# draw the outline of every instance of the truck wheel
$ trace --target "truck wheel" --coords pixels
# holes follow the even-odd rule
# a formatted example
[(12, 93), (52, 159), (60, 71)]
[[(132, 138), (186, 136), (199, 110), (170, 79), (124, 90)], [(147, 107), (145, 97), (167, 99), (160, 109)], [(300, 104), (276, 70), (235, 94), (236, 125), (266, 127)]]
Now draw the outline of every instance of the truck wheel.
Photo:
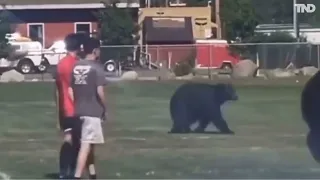
[(44, 59), (41, 63), (37, 68), (38, 72), (43, 73), (47, 72), (50, 65), (50, 64), (47, 59), (44, 58)]
[(21, 60), (20, 60), (18, 64), (17, 69), (19, 71), (23, 74), (29, 74), (34, 70), (34, 66), (33, 62), (29, 59), (23, 59)]
[(116, 69), (115, 63), (113, 62), (109, 62), (104, 65), (104, 70), (108, 72), (114, 72)]
[(232, 65), (229, 63), (224, 63), (221, 65), (221, 69), (224, 70), (232, 70)]

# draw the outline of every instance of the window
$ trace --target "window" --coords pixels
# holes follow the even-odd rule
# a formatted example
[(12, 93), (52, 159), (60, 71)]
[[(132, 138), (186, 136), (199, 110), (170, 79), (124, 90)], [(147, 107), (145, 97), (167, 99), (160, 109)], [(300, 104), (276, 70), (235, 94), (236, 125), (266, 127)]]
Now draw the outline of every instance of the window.
[(91, 23), (75, 23), (75, 33), (80, 33), (91, 34)]
[(171, 7), (175, 7), (186, 6), (186, 4), (184, 0), (169, 0), (169, 6)]
[(33, 41), (36, 41), (40, 42), (43, 46), (44, 44), (44, 24), (28, 24), (28, 34), (29, 38)]

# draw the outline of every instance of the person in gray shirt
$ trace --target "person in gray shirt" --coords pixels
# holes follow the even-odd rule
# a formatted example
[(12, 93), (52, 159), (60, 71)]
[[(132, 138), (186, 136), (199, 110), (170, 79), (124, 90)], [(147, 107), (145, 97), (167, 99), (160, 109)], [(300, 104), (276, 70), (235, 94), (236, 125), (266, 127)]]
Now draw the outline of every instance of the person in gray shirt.
[[(100, 55), (100, 44), (99, 40), (90, 37), (83, 45), (83, 50), (85, 54), (85, 58), (76, 63), (73, 69), (71, 84), (69, 88), (69, 95), (73, 98), (75, 106), (75, 113), (83, 122), (81, 136), (81, 146), (77, 161), (77, 165), (74, 177), (76, 179), (80, 179), (83, 171), (87, 163), (87, 159), (93, 161), (89, 163), (89, 172), (95, 172), (95, 168), (93, 163), (94, 149), (94, 144), (103, 144), (104, 142), (103, 132), (101, 122), (105, 118), (106, 108), (104, 86), (106, 85), (105, 74), (101, 66), (97, 61)], [(96, 174), (91, 175), (91, 179), (96, 179)]]

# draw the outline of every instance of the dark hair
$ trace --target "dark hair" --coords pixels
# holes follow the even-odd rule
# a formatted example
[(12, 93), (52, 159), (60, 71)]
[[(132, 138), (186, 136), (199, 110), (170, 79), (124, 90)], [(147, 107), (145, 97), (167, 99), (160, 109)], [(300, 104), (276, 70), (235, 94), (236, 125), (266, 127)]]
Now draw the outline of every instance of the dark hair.
[(82, 44), (81, 39), (80, 39), (78, 34), (72, 33), (73, 34), (68, 34), (65, 39), (64, 41), (66, 46), (66, 50), (69, 51), (76, 51), (80, 49), (81, 45)]
[(90, 37), (91, 38), (86, 38), (88, 39), (84, 41), (83, 46), (83, 50), (85, 54), (90, 54), (94, 51), (93, 50), (100, 47), (100, 41), (97, 39)]

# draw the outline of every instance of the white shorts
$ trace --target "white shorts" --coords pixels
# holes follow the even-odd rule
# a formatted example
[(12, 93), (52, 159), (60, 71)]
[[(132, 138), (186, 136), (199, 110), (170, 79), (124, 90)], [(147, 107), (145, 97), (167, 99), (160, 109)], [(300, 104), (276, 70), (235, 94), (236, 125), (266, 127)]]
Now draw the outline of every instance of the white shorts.
[(102, 131), (101, 119), (96, 117), (82, 116), (80, 118), (83, 122), (82, 127), (81, 138), (81, 142), (85, 143), (96, 144), (103, 144), (104, 142), (103, 129)]

